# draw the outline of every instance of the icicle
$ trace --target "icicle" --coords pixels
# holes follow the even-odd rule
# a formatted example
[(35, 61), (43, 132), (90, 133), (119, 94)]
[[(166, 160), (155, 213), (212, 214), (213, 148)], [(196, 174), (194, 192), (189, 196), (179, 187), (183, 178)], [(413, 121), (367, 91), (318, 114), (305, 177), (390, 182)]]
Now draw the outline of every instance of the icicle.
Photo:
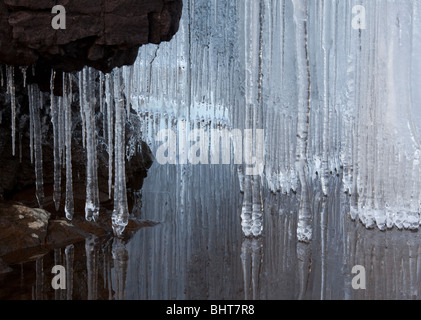
[[(33, 158), (34, 152), (34, 117), (33, 110), (30, 106), (29, 108), (30, 120), (30, 126), (29, 124), (30, 130), (30, 154), (31, 164), (35, 163), (34, 162), (34, 156)], [(28, 87), (28, 94), (29, 106), (33, 105), (34, 101), (34, 94), (32, 86), (30, 87)]]
[(59, 158), (59, 163), (64, 165), (64, 160), (63, 162), (64, 156), (64, 139), (65, 130), (64, 132), (65, 126), (65, 120), (64, 99), (64, 95), (58, 98), (58, 113), (57, 117), (58, 121), (58, 138)]
[(3, 69), (3, 65), (0, 65), (0, 84), (2, 88), (4, 85), (4, 78)]
[(125, 77), (125, 87), (126, 103), (126, 107), (127, 117), (128, 121), (130, 119), (131, 105), (131, 99), (133, 84), (134, 74), (134, 70), (133, 66), (127, 66), (129, 67), (125, 67), (126, 72)]
[(23, 84), (24, 88), (26, 88), (27, 72), (27, 68), (29, 67), (25, 66), (24, 67), (20, 67), (21, 73), (22, 71), (23, 79)]
[(72, 114), (71, 110), (72, 100), (72, 81), (71, 74), (69, 74), (69, 93), (68, 102), (65, 107), (65, 145), (66, 179), (66, 190), (65, 211), (66, 217), (69, 221), (73, 219), (74, 211), (73, 186), (72, 177), (72, 153), (71, 155), (72, 147)]
[(108, 122), (107, 126), (108, 132), (107, 136), (108, 138), (107, 145), (108, 143), (108, 152), (109, 156), (108, 163), (108, 167), (109, 171), (108, 174), (109, 182), (108, 180), (109, 192), (109, 200), (112, 196), (112, 191), (113, 183), (112, 185), (113, 177), (113, 155), (114, 151), (113, 142), (114, 137), (113, 136), (113, 128), (114, 124), (113, 115), (113, 106), (114, 100), (112, 83), (111, 79), (110, 74), (106, 74), (106, 94), (107, 114), (107, 118)]
[(312, 219), (309, 201), (309, 195), (307, 177), (307, 154), (310, 108), (310, 96), (311, 92), (310, 71), (308, 47), (307, 22), (308, 22), (307, 7), (307, 0), (293, 0), (294, 14), (294, 21), (296, 29), (296, 44), (297, 66), (298, 107), (297, 147), (296, 152), (296, 168), (299, 175), (301, 186), (301, 196), (297, 236), (300, 241), (307, 242), (311, 240), (312, 236)]
[(248, 237), (252, 236), (252, 206), (253, 202), (252, 193), (252, 177), (248, 175), (244, 177), (243, 188), (244, 186), (244, 193), (243, 200), (241, 217), (242, 229), (245, 236)]
[(40, 116), (39, 111), (40, 107), (41, 93), (32, 85), (28, 87), (30, 94), (30, 107), (32, 115), (31, 119), (33, 128), (33, 138), (34, 148), (35, 166), (36, 188), (36, 195), (38, 202), (39, 206), (42, 208), (44, 201), (43, 171), (42, 150), (42, 136)]
[(106, 142), (107, 142), (107, 110), (104, 105), (106, 101), (104, 103), (104, 88), (105, 82), (104, 75), (101, 71), (100, 74), (100, 111), (102, 114), (102, 125), (103, 137)]
[(16, 98), (15, 94), (14, 73), (14, 67), (12, 66), (7, 66), (7, 91), (10, 96), (11, 102), (11, 119), (12, 141), (12, 155), (15, 156), (15, 139), (16, 133)]
[(125, 122), (124, 101), (121, 95), (121, 69), (116, 69), (114, 72), (114, 88), (115, 110), (115, 163), (114, 204), (114, 208), (112, 216), (112, 222), (114, 234), (119, 237), (121, 236), (128, 222), (129, 213), (128, 212), (127, 201), (126, 184), (125, 161)]
[(100, 94), (99, 92), (100, 102), (100, 112), (103, 113), (104, 113), (103, 104), (103, 97), (104, 93), (103, 89), (104, 83), (104, 74), (101, 72), (99, 72), (100, 79), (99, 82)]
[(324, 1), (323, 3), (322, 26), (322, 39), (323, 63), (323, 138), (322, 165), (321, 182), (322, 188), (324, 195), (327, 195), (328, 193), (329, 170), (329, 159), (330, 127), (330, 118), (331, 110), (330, 106), (329, 75), (329, 58), (331, 43), (331, 39), (326, 39), (328, 36), (328, 29), (327, 27), (329, 19), (328, 10), (329, 4)]
[(84, 110), (84, 106), (86, 103), (86, 94), (84, 86), (83, 75), (83, 71), (78, 72), (79, 89), (79, 93), (80, 113), (81, 117), (82, 135), (82, 142), (83, 148), (85, 148), (86, 142), (86, 124)]
[[(51, 121), (53, 125), (53, 131), (54, 147), (53, 151), (54, 159), (54, 186), (53, 199), (55, 206), (56, 211), (58, 211), (60, 206), (61, 194), (61, 170), (60, 151), (59, 128), (59, 111), (55, 103), (56, 100), (54, 94), (54, 84), (56, 73), (54, 70), (51, 70), (50, 87), (50, 99), (51, 117)], [(63, 91), (65, 91), (64, 84), (63, 85)]]
[(97, 174), (97, 150), (95, 120), (95, 95), (93, 74), (93, 70), (90, 68), (84, 68), (83, 73), (84, 110), (86, 125), (86, 152), (87, 156), (86, 171), (86, 197), (85, 214), (86, 220), (91, 221), (92, 219), (96, 220), (99, 214), (99, 196)]

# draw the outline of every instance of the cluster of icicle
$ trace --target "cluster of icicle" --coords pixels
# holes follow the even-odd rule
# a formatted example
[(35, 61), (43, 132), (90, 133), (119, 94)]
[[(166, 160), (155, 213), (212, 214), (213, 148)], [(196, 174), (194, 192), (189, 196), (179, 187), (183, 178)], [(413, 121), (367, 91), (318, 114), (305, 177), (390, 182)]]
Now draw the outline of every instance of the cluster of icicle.
[[(98, 184), (97, 136), (100, 131), (96, 126), (96, 109), (99, 103), (99, 109), (103, 119), (102, 130), (104, 139), (108, 148), (109, 177), (108, 190), (110, 200), (114, 195), (114, 210), (112, 216), (112, 224), (115, 235), (120, 236), (127, 225), (129, 216), (127, 204), (125, 165), (126, 150), (125, 145), (125, 130), (126, 120), (130, 115), (130, 76), (133, 72), (131, 67), (116, 68), (111, 74), (104, 74), (91, 68), (85, 68), (76, 74), (63, 73), (63, 95), (58, 97), (54, 95), (54, 87), (56, 72), (52, 70), (50, 86), (50, 105), (46, 106), (46, 94), (41, 92), (35, 84), (26, 85), (26, 76), (27, 68), (21, 68), (24, 75), (24, 85), (27, 91), (29, 103), (30, 131), (30, 156), (35, 168), (36, 186), (36, 195), (40, 208), (44, 202), (43, 171), (42, 138), (42, 120), (40, 116), (41, 108), (50, 114), (53, 128), (54, 142), (54, 187), (53, 198), (57, 212), (62, 203), (62, 168), (66, 169), (64, 206), (66, 218), (72, 221), (74, 213), (74, 206), (72, 168), (72, 136), (74, 127), (72, 121), (72, 106), (74, 100), (73, 84), (78, 83), (80, 116), (82, 129), (83, 145), (86, 151), (86, 193), (85, 216), (87, 221), (97, 220), (100, 213), (100, 206)], [(10, 97), (12, 114), (12, 151), (15, 156), (15, 137), (17, 116), (14, 77), (14, 67), (6, 66), (7, 93)]]
[[(118, 128), (124, 121), (123, 104), (131, 103), (148, 125), (143, 132), (146, 141), (155, 139), (157, 124), (161, 116), (170, 125), (180, 119), (189, 123), (225, 123), (235, 129), (265, 129), (264, 150), (265, 154), (264, 173), (259, 176), (246, 176), (241, 165), (238, 171), (244, 195), (242, 218), (243, 233), (247, 236), (260, 236), (262, 232), (262, 190), (266, 188), (274, 193), (298, 191), (300, 199), (297, 234), (300, 241), (309, 241), (312, 237), (313, 215), (311, 205), (312, 187), (317, 185), (326, 196), (331, 195), (332, 182), (338, 174), (342, 179), (343, 192), (350, 195), (352, 218), (361, 220), (367, 227), (416, 229), (420, 226), (421, 174), (421, 108), (421, 93), (418, 89), (421, 85), (421, 9), (419, 1), (405, 0), (374, 1), (370, 0), (185, 0), (179, 32), (169, 43), (141, 47), (134, 68), (123, 77), (116, 76), (120, 71), (101, 78), (100, 98), (97, 102), (87, 79), (94, 75), (87, 69), (79, 75), (86, 147), (88, 156), (87, 218), (96, 217), (98, 204), (96, 189), (95, 156), (92, 140), (94, 135), (92, 106), (99, 103), (106, 116)], [(115, 178), (116, 217), (121, 216), (125, 208), (123, 175), (118, 172), (124, 164), (120, 142), (125, 133), (113, 132), (114, 125), (106, 128), (109, 150), (114, 150)], [(355, 28), (355, 17), (365, 7), (365, 28)], [(40, 128), (33, 126), (35, 157), (39, 149), (36, 139)], [(13, 77), (13, 70), (7, 69), (9, 83)], [(13, 85), (8, 85), (8, 92), (13, 96)], [(12, 115), (17, 104), (12, 98)], [(107, 108), (112, 105), (113, 113), (107, 113)], [(254, 136), (251, 148), (256, 147)], [(60, 103), (68, 103), (69, 96)], [(127, 99), (121, 99), (121, 91)]]
[[(153, 113), (155, 118), (160, 114), (207, 122), (221, 119), (237, 129), (257, 128), (265, 130), (265, 171), (261, 177), (247, 177), (244, 182), (243, 231), (246, 236), (258, 236), (262, 233), (261, 186), (275, 192), (289, 193), (292, 189), (299, 191), (300, 200), (298, 239), (306, 241), (312, 238), (311, 186), (318, 185), (326, 196), (331, 193), (332, 181), (337, 174), (341, 176), (343, 191), (352, 196), (351, 217), (362, 221), (368, 227), (417, 229), (420, 224), (421, 176), (420, 156), (421, 112), (421, 95), (418, 89), (421, 85), (421, 9), (419, 1), (326, 0), (219, 0), (215, 3), (204, 0), (186, 0), (179, 31), (170, 43), (142, 47), (134, 70), (136, 105), (139, 109)], [(365, 29), (353, 28), (358, 12), (362, 14), (361, 7), (365, 8)]]

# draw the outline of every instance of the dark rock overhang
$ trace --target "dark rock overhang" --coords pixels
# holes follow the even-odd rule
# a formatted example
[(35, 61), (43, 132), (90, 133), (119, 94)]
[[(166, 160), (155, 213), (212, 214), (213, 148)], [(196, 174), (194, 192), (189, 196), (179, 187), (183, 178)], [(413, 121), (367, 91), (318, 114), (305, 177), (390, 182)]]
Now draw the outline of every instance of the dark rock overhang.
[[(68, 72), (79, 71), (86, 65), (105, 72), (110, 72), (113, 68), (133, 64), (137, 56), (138, 49), (141, 45), (149, 43), (157, 44), (163, 41), (169, 41), (178, 30), (182, 9), (182, 0), (63, 0), (59, 1), (51, 0), (0, 0), (0, 64), (5, 64), (17, 66), (29, 66), (36, 63), (39, 69), (49, 70), (53, 68), (59, 71)], [(66, 29), (55, 30), (52, 26), (52, 20), (55, 15), (51, 9), (56, 5), (62, 5), (66, 11)]]

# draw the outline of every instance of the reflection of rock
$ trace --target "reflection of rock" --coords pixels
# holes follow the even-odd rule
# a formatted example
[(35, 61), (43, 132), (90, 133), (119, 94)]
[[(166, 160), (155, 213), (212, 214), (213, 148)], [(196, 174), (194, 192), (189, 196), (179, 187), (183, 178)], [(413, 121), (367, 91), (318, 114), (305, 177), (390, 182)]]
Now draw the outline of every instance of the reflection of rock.
[(48, 229), (47, 244), (54, 247), (64, 246), (70, 243), (81, 241), (88, 237), (92, 235), (103, 235), (107, 233), (107, 231), (95, 224), (87, 222), (88, 221), (76, 219), (73, 221), (68, 221), (64, 219), (51, 220)]
[(24, 249), (37, 246), (44, 244), (47, 233), (48, 221), (51, 214), (44, 210), (30, 208), (14, 203), (12, 204), (0, 203), (0, 256), (19, 249)]
[[(97, 237), (113, 235), (110, 214), (100, 216), (99, 222), (89, 222), (81, 217), (77, 217), (72, 221), (68, 221), (64, 218), (56, 219), (50, 219), (50, 213), (44, 210), (28, 208), (21, 204), (12, 202), (0, 202), (0, 255), (7, 264), (16, 264), (25, 261), (32, 261), (38, 259), (46, 254), (53, 248), (57, 248), (76, 243), (93, 236)], [(149, 221), (130, 220), (123, 234), (124, 241), (128, 241), (132, 237), (135, 232), (144, 227), (149, 227), (156, 224)], [(6, 268), (0, 265), (0, 273)]]
[[(47, 236), (46, 243), (49, 246), (56, 247), (60, 247), (83, 240), (92, 236), (103, 236), (112, 234), (110, 214), (106, 216), (100, 216), (99, 222), (89, 222), (82, 218), (77, 218), (72, 221), (69, 221), (63, 218), (55, 220), (50, 220)], [(155, 225), (155, 223), (148, 221), (129, 220), (129, 222), (123, 234), (123, 238), (130, 238), (135, 232), (141, 228)]]

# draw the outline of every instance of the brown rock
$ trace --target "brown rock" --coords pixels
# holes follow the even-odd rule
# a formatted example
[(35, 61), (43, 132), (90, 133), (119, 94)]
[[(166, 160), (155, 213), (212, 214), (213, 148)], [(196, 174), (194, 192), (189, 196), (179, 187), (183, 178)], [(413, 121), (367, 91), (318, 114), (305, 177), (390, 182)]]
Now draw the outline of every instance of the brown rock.
[(12, 270), (6, 263), (5, 264), (1, 258), (0, 259), (0, 275), (6, 273), (11, 272)]
[(0, 202), (0, 256), (2, 256), (13, 251), (44, 245), (47, 233), (48, 222), (50, 217), (50, 213), (41, 209), (35, 209), (26, 207), (18, 203), (6, 202)]

